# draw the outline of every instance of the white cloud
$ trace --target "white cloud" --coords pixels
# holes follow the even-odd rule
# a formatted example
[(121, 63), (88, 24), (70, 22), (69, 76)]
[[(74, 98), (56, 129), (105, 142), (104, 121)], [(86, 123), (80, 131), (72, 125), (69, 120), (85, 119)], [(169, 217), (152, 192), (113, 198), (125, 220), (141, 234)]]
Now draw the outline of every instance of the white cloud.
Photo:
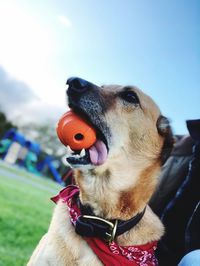
[[(65, 82), (66, 75), (59, 66), (57, 56), (60, 52), (57, 32), (60, 28), (57, 16), (52, 16), (58, 23), (51, 24), (51, 19), (49, 18), (48, 22), (30, 9), (18, 2), (12, 0), (0, 1), (0, 31), (1, 35), (0, 48), (0, 75), (0, 85), (5, 86), (0, 88), (0, 107), (3, 107), (10, 119), (19, 121), (28, 120), (41, 121), (53, 118), (55, 120), (62, 111), (66, 109)], [(71, 27), (71, 22), (64, 16), (59, 16), (59, 21), (67, 27)], [(12, 82), (8, 82), (10, 78)]]
[(17, 106), (17, 108), (14, 108), (14, 104), (8, 111), (8, 107), (7, 109), (1, 108), (5, 111), (8, 118), (10, 120), (17, 126), (21, 126), (25, 124), (38, 124), (42, 125), (43, 124), (50, 123), (54, 125), (56, 125), (61, 116), (66, 112), (68, 108), (60, 107), (56, 105), (50, 104), (47, 103), (41, 100), (37, 100), (35, 99), (22, 105)]
[[(26, 9), (13, 1), (14, 2), (6, 1), (0, 2), (0, 30), (1, 34), (0, 49), (0, 56), (1, 64), (8, 73), (27, 84), (38, 96), (50, 102), (55, 102), (59, 103), (62, 96), (56, 93), (60, 88), (55, 76), (54, 62), (57, 46), (51, 27), (49, 27), (34, 14), (30, 10)], [(62, 91), (64, 97), (64, 89)]]
[(5, 70), (0, 66), (0, 108), (6, 112), (7, 114), (11, 113), (15, 110), (17, 110), (28, 103), (32, 103), (30, 102), (39, 100), (37, 96), (35, 94), (27, 84), (16, 79), (7, 74)]
[(12, 77), (0, 66), (0, 111), (3, 110), (6, 114), (9, 119), (13, 121), (14, 124), (19, 125), (26, 123), (37, 123), (39, 124), (49, 122), (55, 124), (61, 116), (67, 109), (67, 106), (63, 104), (57, 105), (50, 103), (38, 98), (28, 85)]
[(67, 28), (70, 28), (72, 25), (71, 21), (65, 16), (64, 15), (60, 15), (59, 17), (58, 15), (58, 19), (61, 24)]
[(14, 112), (13, 111), (12, 117), (8, 115), (9, 118), (18, 125), (22, 125), (28, 123), (42, 124), (46, 124), (48, 122), (53, 124), (56, 125), (58, 121), (63, 114), (65, 112), (66, 112), (67, 108), (60, 107), (56, 105), (45, 103), (45, 102), (41, 100), (39, 101), (33, 101), (24, 105), (19, 109)]

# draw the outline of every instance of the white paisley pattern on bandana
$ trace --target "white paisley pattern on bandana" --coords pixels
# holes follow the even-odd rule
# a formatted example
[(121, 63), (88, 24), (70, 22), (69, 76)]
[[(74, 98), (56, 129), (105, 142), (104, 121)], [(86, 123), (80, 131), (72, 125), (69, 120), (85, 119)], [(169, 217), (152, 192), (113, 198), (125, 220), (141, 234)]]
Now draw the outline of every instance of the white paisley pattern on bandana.
[[(112, 253), (116, 255), (121, 255), (127, 258), (128, 260), (136, 262), (139, 266), (147, 266), (151, 265), (149, 264), (150, 262), (152, 266), (157, 266), (158, 264), (157, 260), (154, 254), (154, 253), (144, 250), (144, 251), (140, 249), (135, 246), (131, 246), (123, 247), (118, 245), (114, 242), (110, 243), (109, 247)], [(156, 245), (152, 247), (155, 252), (156, 249)]]

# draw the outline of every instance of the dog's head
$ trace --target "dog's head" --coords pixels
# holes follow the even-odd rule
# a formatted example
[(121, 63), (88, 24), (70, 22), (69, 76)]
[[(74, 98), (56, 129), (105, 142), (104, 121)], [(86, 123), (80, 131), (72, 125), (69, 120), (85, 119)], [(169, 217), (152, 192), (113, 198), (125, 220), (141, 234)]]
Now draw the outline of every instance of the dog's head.
[(98, 86), (79, 78), (71, 78), (66, 82), (69, 86), (67, 91), (69, 107), (76, 113), (88, 121), (96, 129), (97, 135), (97, 141), (91, 148), (81, 153), (77, 152), (71, 153), (67, 160), (73, 167), (84, 168), (86, 165), (88, 169), (114, 162), (119, 164), (126, 159), (131, 164), (143, 167), (153, 161), (158, 161), (162, 164), (173, 145), (173, 140), (171, 131), (168, 120), (162, 116), (159, 109), (152, 99), (137, 88), (133, 86), (128, 86), (124, 87), (116, 85), (98, 87)]

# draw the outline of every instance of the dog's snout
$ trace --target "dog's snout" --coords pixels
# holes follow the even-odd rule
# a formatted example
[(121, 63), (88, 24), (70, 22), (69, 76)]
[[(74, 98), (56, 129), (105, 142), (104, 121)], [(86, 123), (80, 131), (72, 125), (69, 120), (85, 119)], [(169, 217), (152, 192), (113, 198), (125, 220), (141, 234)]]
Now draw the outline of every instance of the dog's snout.
[(95, 112), (96, 116), (98, 112), (99, 115), (103, 113), (105, 109), (105, 104), (102, 97), (101, 96), (101, 88), (98, 86), (90, 82), (80, 78), (71, 78), (66, 81), (69, 86), (67, 90), (68, 102), (69, 107), (80, 111), (81, 110), (91, 115), (92, 116)]

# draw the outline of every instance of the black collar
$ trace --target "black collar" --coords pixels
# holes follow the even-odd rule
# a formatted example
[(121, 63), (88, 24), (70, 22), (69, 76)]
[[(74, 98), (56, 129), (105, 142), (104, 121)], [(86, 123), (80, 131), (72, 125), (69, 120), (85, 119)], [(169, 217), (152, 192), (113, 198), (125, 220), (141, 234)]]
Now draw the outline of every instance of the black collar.
[(78, 204), (82, 215), (77, 218), (75, 229), (76, 233), (82, 236), (87, 237), (95, 237), (102, 238), (107, 241), (109, 242), (113, 241), (115, 237), (120, 235), (128, 231), (136, 225), (142, 218), (145, 212), (146, 208), (146, 206), (143, 211), (139, 213), (130, 219), (126, 221), (120, 220), (107, 220), (97, 216), (95, 216), (92, 210), (89, 206), (83, 206), (79, 200)]

